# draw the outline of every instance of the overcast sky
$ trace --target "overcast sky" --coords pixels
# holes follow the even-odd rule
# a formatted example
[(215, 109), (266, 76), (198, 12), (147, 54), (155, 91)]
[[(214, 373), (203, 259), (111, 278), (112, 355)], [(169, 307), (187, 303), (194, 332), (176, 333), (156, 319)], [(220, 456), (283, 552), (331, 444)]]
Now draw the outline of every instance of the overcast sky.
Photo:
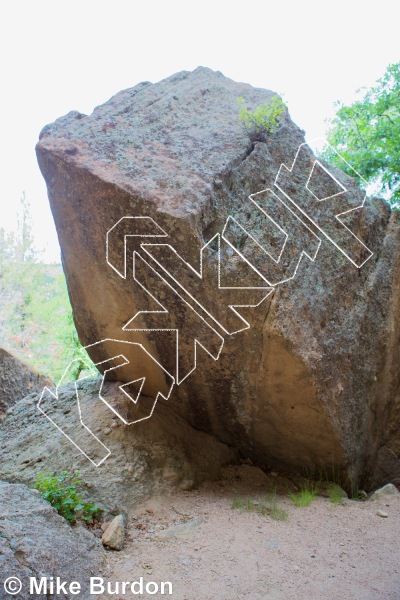
[(388, 64), (400, 61), (399, 2), (382, 0), (372, 7), (369, 3), (349, 0), (330, 2), (231, 1), (205, 0), (200, 2), (115, 0), (108, 2), (89, 0), (55, 0), (7, 1), (0, 7), (1, 95), (1, 164), (0, 225), (8, 229), (15, 226), (15, 213), (23, 189), (31, 203), (38, 247), (48, 246), (45, 258), (56, 261), (59, 256), (56, 234), (48, 204), (45, 185), (36, 162), (34, 147), (43, 126), (73, 109), (87, 114), (118, 91), (144, 80), (155, 82), (180, 70), (191, 70), (201, 65), (221, 71), (230, 78), (283, 93), (293, 120), (306, 131), (308, 140), (322, 136), (326, 129), (325, 119), (333, 114), (333, 104), (336, 100), (353, 101), (356, 88), (372, 85), (384, 72)]

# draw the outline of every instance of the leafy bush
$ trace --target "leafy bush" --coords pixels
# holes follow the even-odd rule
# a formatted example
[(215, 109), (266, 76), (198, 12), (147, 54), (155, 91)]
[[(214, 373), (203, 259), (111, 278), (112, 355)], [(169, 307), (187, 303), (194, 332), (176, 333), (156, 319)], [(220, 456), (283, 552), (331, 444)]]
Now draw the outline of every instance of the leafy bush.
[(47, 500), (57, 511), (63, 517), (69, 522), (74, 523), (81, 518), (87, 522), (92, 522), (94, 517), (103, 510), (92, 503), (85, 503), (76, 488), (81, 482), (78, 471), (69, 475), (67, 471), (63, 471), (60, 475), (51, 474), (47, 475), (43, 472), (38, 474), (34, 485), (35, 489), (39, 490), (43, 498)]
[(268, 135), (273, 133), (278, 126), (282, 113), (286, 110), (286, 106), (279, 96), (275, 95), (272, 98), (262, 105), (257, 106), (254, 111), (250, 111), (246, 106), (245, 100), (242, 96), (236, 100), (240, 107), (239, 118), (243, 124), (252, 142), (261, 141), (266, 141)]

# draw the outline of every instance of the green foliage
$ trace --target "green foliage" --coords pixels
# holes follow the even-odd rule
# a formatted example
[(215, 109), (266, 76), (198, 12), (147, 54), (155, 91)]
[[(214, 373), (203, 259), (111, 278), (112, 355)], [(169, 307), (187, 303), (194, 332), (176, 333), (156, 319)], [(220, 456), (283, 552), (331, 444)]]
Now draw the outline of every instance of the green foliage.
[(47, 500), (57, 511), (63, 517), (69, 522), (74, 523), (80, 518), (87, 522), (92, 522), (94, 517), (98, 516), (102, 509), (94, 504), (84, 502), (76, 487), (82, 483), (79, 477), (79, 471), (69, 475), (67, 471), (63, 471), (60, 475), (51, 474), (47, 475), (43, 472), (38, 474), (34, 485), (35, 489), (39, 490), (43, 498)]
[(61, 265), (47, 265), (36, 262), (37, 254), (33, 247), (33, 238), (31, 232), (31, 220), (29, 204), (23, 193), (17, 234), (7, 232), (0, 227), (0, 344), (40, 373), (48, 376), (57, 383), (69, 363), (78, 358), (75, 371), (68, 374), (70, 379), (76, 380), (87, 366), (96, 369), (79, 342), (73, 319), (65, 278)]
[(240, 97), (236, 100), (240, 107), (239, 118), (246, 130), (252, 142), (259, 141), (266, 141), (267, 137), (274, 132), (278, 125), (282, 114), (286, 110), (286, 106), (279, 96), (275, 95), (272, 98), (262, 105), (257, 106), (254, 111), (250, 111), (246, 106), (245, 98)]
[(267, 515), (276, 520), (286, 521), (287, 515), (286, 511), (278, 507), (277, 504), (276, 492), (269, 494), (268, 498), (263, 501), (254, 501), (249, 498), (245, 498), (237, 496), (233, 497), (231, 508), (240, 510), (240, 512), (255, 512), (263, 516)]
[(30, 209), (30, 204), (23, 191), (20, 201), (20, 207), (18, 215), (18, 227), (15, 248), (15, 254), (16, 258), (19, 262), (34, 261), (37, 255), (33, 245), (34, 240), (32, 232), (31, 214)]
[(383, 77), (377, 81), (376, 85), (364, 93), (363, 97), (349, 106), (340, 104), (335, 117), (331, 123), (331, 128), (326, 138), (334, 150), (328, 147), (322, 153), (322, 157), (328, 162), (346, 171), (351, 175), (355, 175), (353, 170), (341, 160), (335, 151), (345, 159), (368, 183), (373, 183), (377, 185), (380, 193), (391, 195), (390, 201), (394, 207), (400, 208), (400, 63), (390, 64)]
[(0, 279), (9, 264), (14, 260), (15, 248), (15, 234), (12, 232), (5, 232), (4, 228), (0, 228)]
[(57, 384), (67, 365), (76, 358), (82, 358), (81, 364), (77, 363), (76, 373), (70, 375), (77, 380), (85, 363), (95, 369), (86, 352), (82, 353), (73, 318), (64, 274), (60, 265), (48, 265), (30, 262), (9, 262), (5, 259), (6, 265), (0, 275), (0, 345), (8, 349), (19, 358), (29, 364), (40, 373), (48, 376)]
[(269, 505), (269, 513), (272, 519), (282, 521), (286, 521), (287, 517), (287, 513), (283, 508), (278, 507), (277, 502), (277, 498), (276, 489), (269, 494), (267, 498)]
[(310, 481), (306, 481), (301, 487), (298, 492), (292, 492), (288, 495), (296, 506), (301, 507), (309, 506), (315, 497), (318, 493), (319, 489), (318, 485), (314, 482)]
[(261, 514), (266, 514), (265, 507), (260, 506), (259, 504), (255, 504), (250, 498), (244, 498), (235, 496), (232, 502), (232, 509), (239, 509), (242, 513), (243, 511), (250, 512), (258, 512)]

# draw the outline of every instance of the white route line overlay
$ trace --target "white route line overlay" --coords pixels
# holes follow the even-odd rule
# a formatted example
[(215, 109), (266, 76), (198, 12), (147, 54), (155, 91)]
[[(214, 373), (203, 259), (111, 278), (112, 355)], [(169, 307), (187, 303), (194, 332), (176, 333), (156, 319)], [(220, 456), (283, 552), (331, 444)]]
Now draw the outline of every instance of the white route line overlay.
[[(104, 383), (108, 372), (124, 366), (131, 363), (123, 354), (115, 355), (111, 358), (94, 364), (99, 366), (117, 358), (122, 358), (124, 362), (105, 370), (103, 374), (101, 385), (98, 393), (99, 397), (114, 414), (119, 417), (124, 424), (129, 425), (137, 423), (147, 419), (151, 417), (160, 396), (167, 401), (170, 396), (175, 384), (175, 379), (150, 353), (141, 343), (115, 339), (111, 338), (105, 338), (97, 342), (85, 346), (85, 350), (105, 342), (114, 342), (125, 345), (138, 346), (154, 362), (173, 380), (167, 395), (163, 394), (162, 392), (158, 392), (153, 404), (151, 412), (148, 416), (132, 421), (127, 421), (102, 395)], [(136, 405), (138, 403), (146, 377), (140, 377), (129, 382), (121, 384), (118, 388), (125, 395)], [(123, 388), (140, 381), (142, 382), (135, 398), (134, 398)]]
[[(107, 338), (84, 347), (88, 348), (106, 341), (139, 345), (153, 361), (173, 380), (167, 397), (159, 392), (156, 397), (151, 412), (148, 416), (132, 422), (126, 421), (102, 396), (103, 385), (108, 372), (130, 362), (123, 354), (117, 355), (105, 361), (97, 363), (99, 365), (115, 358), (122, 358), (125, 362), (109, 369), (105, 370), (99, 391), (99, 397), (102, 402), (127, 425), (142, 421), (152, 416), (159, 394), (167, 401), (176, 382), (179, 386), (197, 367), (197, 345), (201, 346), (214, 360), (218, 360), (224, 344), (224, 338), (209, 325), (197, 311), (180, 296), (176, 290), (135, 251), (134, 256), (134, 271), (136, 255), (180, 297), (183, 302), (189, 306), (221, 340), (220, 349), (215, 357), (195, 338), (195, 366), (183, 379), (179, 381), (178, 364), (179, 336), (179, 329), (129, 329), (128, 325), (141, 313), (169, 313), (159, 301), (138, 281), (137, 282), (152, 298), (163, 309), (158, 311), (138, 311), (123, 328), (124, 331), (176, 331), (177, 367), (176, 378), (170, 373), (139, 343)], [(127, 275), (127, 237), (168, 237), (168, 235), (151, 217), (145, 216), (134, 217), (127, 216), (121, 218), (107, 231), (106, 240), (106, 262), (121, 278), (126, 279)], [(319, 202), (346, 192), (346, 188), (317, 160), (315, 160), (306, 184), (306, 188)], [(59, 389), (70, 367), (79, 359), (75, 359), (66, 368), (54, 393), (48, 387), (44, 387), (36, 408), (96, 467), (100, 466), (112, 452), (83, 422), (79, 394), (77, 386), (79, 381), (90, 378), (94, 372), (74, 382), (80, 423), (105, 451), (103, 459), (96, 463), (91, 458), (77, 443), (68, 436), (42, 408), (41, 404), (44, 396), (48, 391), (55, 400), (59, 400)], [(123, 221), (140, 219), (142, 224), (147, 226), (151, 223), (153, 227), (151, 233), (129, 233), (124, 235), (124, 268), (123, 272), (116, 268), (109, 259), (109, 252), (110, 236)], [(314, 223), (314, 224), (355, 267), (361, 268), (373, 254), (367, 247), (343, 222), (339, 217), (363, 207), (366, 200), (366, 193), (363, 201), (360, 205), (334, 216), (350, 234), (355, 237), (370, 254), (361, 265), (357, 265), (277, 184), (278, 177), (282, 169), (292, 172), (301, 148), (309, 144), (303, 143), (299, 147), (290, 169), (282, 162), (275, 179), (274, 184), (297, 209)], [(329, 174), (332, 179), (344, 190), (321, 200), (308, 187), (316, 164)], [(254, 197), (258, 194), (253, 194), (248, 197), (285, 236), (284, 244), (277, 260), (270, 254), (232, 217), (228, 217), (221, 235), (225, 242), (247, 262), (268, 285), (270, 285), (266, 278), (223, 236), (230, 218), (278, 265), (283, 254), (288, 238), (288, 233), (282, 228), (255, 202)], [(119, 386), (120, 390), (136, 405), (139, 399), (145, 379), (143, 377)], [(302, 251), (293, 276), (278, 283), (280, 284), (294, 278), (304, 254), (314, 263), (322, 241), (312, 232), (319, 241), (318, 246), (313, 256)], [(216, 321), (221, 328), (226, 331), (204, 307), (157, 261), (151, 257), (200, 307)], [(248, 329), (251, 325), (234, 309), (242, 307), (258, 307), (273, 290), (268, 293), (257, 305), (228, 305), (248, 326), (234, 333)], [(143, 382), (134, 400), (123, 388), (139, 381)], [(224, 288), (220, 286), (220, 234), (216, 234), (218, 238), (218, 281), (219, 289), (269, 289), (248, 287), (238, 288)], [(202, 276), (202, 267), (203, 251), (216, 237), (215, 235), (201, 250), (201, 257), (200, 274), (189, 264), (184, 261), (198, 276)], [(357, 175), (362, 181), (366, 183), (360, 174), (337, 152), (325, 141), (334, 151)], [(280, 202), (308, 229), (307, 225), (277, 196)], [(146, 247), (158, 244), (141, 244), (141, 248), (150, 256)]]
[[(317, 160), (315, 160), (306, 185), (306, 189), (319, 201), (323, 201), (349, 191)], [(297, 151), (295, 157), (290, 168), (283, 163), (281, 165), (275, 178), (274, 184), (286, 198), (292, 202), (301, 213), (306, 216), (331, 243), (357, 268), (361, 268), (373, 255), (373, 252), (364, 244), (362, 240), (355, 235), (340, 218), (340, 217), (350, 213), (363, 207), (367, 197), (366, 192), (364, 198), (361, 204), (346, 211), (345, 211), (334, 216), (341, 224), (367, 251), (369, 255), (360, 265), (356, 264), (346, 253), (299, 205), (278, 185), (277, 181), (282, 170), (283, 169), (291, 173), (296, 163), (297, 159), (302, 147), (309, 146), (309, 143), (301, 143)], [(323, 199), (319, 199), (315, 195), (308, 187), (314, 168), (317, 163), (324, 171), (328, 173), (331, 178), (343, 188), (343, 191)], [(323, 141), (335, 152), (337, 156), (347, 164), (367, 186), (367, 181), (355, 170), (349, 162), (345, 159), (325, 140), (321, 138), (317, 138), (312, 142)]]
[[(225, 242), (229, 244), (257, 273), (257, 274), (271, 286), (276, 287), (276, 286), (291, 280), (296, 276), (300, 264), (304, 256), (306, 256), (314, 263), (322, 242), (315, 234), (294, 212), (286, 203), (269, 188), (248, 196), (250, 200), (285, 236), (285, 240), (278, 259), (276, 259), (264, 248), (261, 245), (234, 217), (230, 216), (227, 219), (223, 231), (221, 235)], [(277, 224), (254, 199), (257, 195), (266, 192), (271, 192), (275, 197), (299, 222), (303, 226), (318, 240), (318, 245), (313, 255), (304, 250), (300, 254), (295, 270), (292, 276), (275, 283), (272, 283), (267, 280), (254, 265), (252, 265), (238, 249), (234, 247), (227, 237), (225, 237), (225, 233), (229, 220), (233, 221), (242, 231), (252, 239), (255, 244), (277, 264), (280, 262), (289, 238), (289, 233)]]
[[(221, 259), (220, 234), (216, 233), (200, 250), (200, 267), (199, 272), (195, 269), (186, 261), (177, 252), (170, 244), (141, 244), (141, 247), (151, 258), (183, 291), (188, 296), (199, 306), (201, 310), (205, 313), (228, 335), (233, 335), (250, 328), (250, 324), (235, 308), (257, 308), (274, 290), (270, 285), (266, 286), (234, 286), (221, 286)], [(209, 310), (195, 297), (185, 288), (183, 284), (166, 269), (164, 265), (151, 254), (151, 248), (165, 246), (169, 247), (180, 261), (186, 265), (199, 279), (203, 280), (203, 261), (204, 251), (217, 239), (218, 241), (218, 290), (264, 290), (267, 292), (260, 301), (254, 304), (229, 304), (226, 306), (233, 311), (244, 324), (243, 327), (232, 332), (227, 330)], [(267, 281), (240, 252), (229, 243), (228, 243), (234, 250), (237, 254), (241, 256), (250, 267), (259, 274), (262, 280)], [(201, 318), (201, 314), (192, 307), (195, 311)]]
[[(83, 358), (73, 360), (66, 368), (54, 392), (47, 386), (43, 389), (40, 397), (37, 403), (37, 408), (87, 459), (96, 467), (100, 466), (111, 454), (111, 450), (103, 443), (83, 421), (78, 386), (79, 382), (97, 375)], [(44, 396), (48, 392), (52, 398), (58, 401), (59, 397), (59, 390), (71, 366), (77, 362), (83, 362), (90, 371), (89, 374), (81, 378), (74, 382), (79, 418), (80, 423), (104, 450), (106, 454), (100, 461), (96, 462), (64, 431), (59, 426), (43, 409), (41, 406)], [(116, 355), (109, 359), (96, 363), (95, 366), (108, 362), (117, 358), (122, 358), (125, 362), (104, 371), (98, 394), (100, 400), (126, 425), (134, 424), (150, 418), (154, 411), (157, 402), (160, 395), (164, 400), (168, 400), (175, 385), (175, 379), (164, 368), (146, 349), (141, 343), (118, 340), (110, 338), (105, 338), (95, 343), (85, 346), (81, 352), (95, 345), (110, 341), (125, 344), (138, 346), (166, 373), (173, 379), (167, 396), (160, 391), (154, 400), (151, 412), (148, 416), (132, 421), (128, 421), (121, 416), (107, 401), (102, 395), (104, 383), (108, 372), (131, 362), (122, 354)], [(117, 387), (135, 404), (137, 404), (146, 378), (145, 377), (123, 384)], [(123, 388), (142, 379), (142, 383), (135, 399), (128, 393)]]
[[(131, 217), (133, 216), (125, 216), (120, 219), (107, 231), (106, 238), (106, 260), (109, 266), (116, 271), (121, 278), (126, 279), (127, 259), (127, 237), (168, 237), (168, 235), (151, 217), (147, 216)], [(133, 220), (131, 219), (140, 220), (146, 226), (150, 222), (154, 225), (154, 229), (160, 233), (130, 233), (124, 235), (124, 271), (121, 273), (109, 259), (109, 238), (112, 233), (119, 225), (127, 220)]]
[[(49, 388), (45, 387), (42, 391), (39, 401), (37, 403), (37, 408), (82, 454), (96, 467), (100, 466), (110, 455), (111, 451), (85, 424), (82, 419), (82, 414), (81, 410), (79, 394), (77, 386), (79, 381), (90, 378), (90, 377), (95, 374), (92, 370), (90, 374), (74, 382), (79, 416), (80, 423), (97, 442), (102, 446), (106, 453), (102, 460), (96, 463), (92, 459), (68, 434), (64, 432), (50, 416), (40, 407), (44, 396), (47, 392), (57, 401), (59, 398), (59, 389), (68, 371), (73, 364), (81, 360), (82, 359), (76, 359), (71, 362), (65, 370), (56, 388), (55, 393)], [(86, 362), (86, 366), (88, 366)]]
[[(316, 160), (313, 165), (305, 187), (316, 199), (317, 201), (322, 202), (335, 197), (342, 195), (349, 190), (340, 183), (322, 164), (320, 161)], [(331, 177), (338, 185), (342, 190), (336, 193), (329, 196), (323, 197), (325, 198), (320, 198), (308, 187), (313, 175), (314, 171), (316, 164)]]
[[(123, 327), (123, 331), (132, 331), (143, 332), (150, 331), (154, 332), (159, 331), (168, 331), (175, 332), (176, 340), (176, 382), (178, 386), (197, 368), (197, 346), (202, 347), (214, 360), (218, 360), (224, 345), (224, 339), (198, 312), (146, 261), (135, 251), (134, 254), (134, 271), (133, 275), (135, 280), (138, 284), (161, 308), (161, 310), (142, 310), (137, 312)], [(212, 330), (221, 341), (216, 357), (196, 338), (194, 340), (194, 367), (181, 379), (179, 375), (179, 330), (175, 328), (133, 328), (129, 327), (139, 314), (168, 314), (169, 311), (159, 302), (141, 282), (136, 279), (135, 269), (136, 263), (136, 256), (138, 256), (157, 277), (162, 280), (164, 284), (168, 286), (182, 301), (187, 306)], [(171, 375), (168, 371), (166, 371), (172, 378), (175, 375)]]

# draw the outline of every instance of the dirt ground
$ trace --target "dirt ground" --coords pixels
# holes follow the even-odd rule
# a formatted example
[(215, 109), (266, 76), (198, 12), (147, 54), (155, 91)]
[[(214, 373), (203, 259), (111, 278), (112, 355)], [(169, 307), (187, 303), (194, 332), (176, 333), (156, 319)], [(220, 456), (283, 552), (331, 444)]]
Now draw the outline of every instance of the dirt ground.
[[(125, 547), (122, 552), (108, 551), (110, 579), (118, 581), (136, 581), (142, 575), (145, 582), (172, 582), (172, 598), (179, 600), (309, 600), (400, 600), (400, 496), (389, 496), (379, 501), (358, 501), (346, 499), (336, 505), (327, 497), (317, 496), (308, 507), (296, 507), (287, 494), (294, 482), (274, 472), (267, 475), (256, 467), (242, 465), (225, 468), (221, 482), (204, 484), (200, 489), (187, 492), (175, 492), (170, 496), (154, 498), (136, 509), (129, 517)], [(136, 596), (130, 591), (103, 598), (165, 598), (159, 593)], [(263, 506), (275, 506), (280, 510), (272, 514), (261, 514)], [(380, 509), (386, 516), (377, 515)], [(278, 493), (274, 499), (275, 488)]]

